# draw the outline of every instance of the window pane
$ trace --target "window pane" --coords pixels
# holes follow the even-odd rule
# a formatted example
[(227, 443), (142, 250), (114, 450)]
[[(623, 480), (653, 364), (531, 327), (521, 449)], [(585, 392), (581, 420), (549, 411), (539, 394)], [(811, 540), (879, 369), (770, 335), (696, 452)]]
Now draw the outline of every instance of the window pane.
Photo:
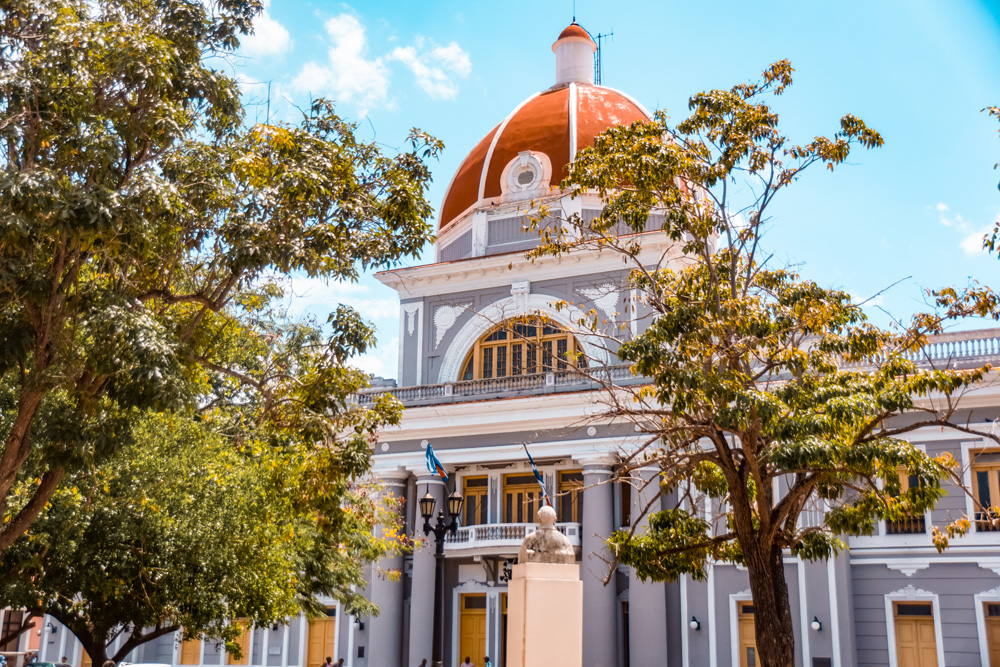
[(897, 616), (920, 616), (929, 617), (933, 615), (932, 610), (932, 605), (929, 603), (898, 603), (896, 607)]
[(989, 475), (988, 471), (981, 470), (976, 472), (977, 492), (978, 501), (984, 509), (992, 506), (990, 498), (989, 479)]
[(563, 371), (567, 366), (566, 362), (568, 345), (568, 340), (564, 338), (557, 341), (558, 369)]
[(752, 647), (746, 647), (747, 655), (747, 663), (748, 667), (756, 667), (755, 656), (755, 649)]
[(497, 371), (495, 376), (499, 377), (505, 377), (507, 374), (507, 347), (499, 347), (495, 350), (497, 355), (496, 366)]
[(511, 375), (519, 375), (524, 372), (522, 367), (523, 363), (523, 356), (522, 352), (523, 348), (523, 344), (518, 343), (511, 346)]
[(494, 348), (483, 348), (482, 353), (483, 370), (482, 377), (484, 379), (493, 377), (493, 356)]
[(543, 371), (551, 371), (553, 367), (553, 341), (543, 341), (542, 345), (543, 351)]

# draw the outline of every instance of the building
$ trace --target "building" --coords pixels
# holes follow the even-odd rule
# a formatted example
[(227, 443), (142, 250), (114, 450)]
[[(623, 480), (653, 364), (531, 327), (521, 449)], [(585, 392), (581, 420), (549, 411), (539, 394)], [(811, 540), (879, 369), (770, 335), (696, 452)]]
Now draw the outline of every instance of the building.
[[(457, 665), (467, 654), (480, 666), (485, 655), (504, 666), (506, 581), (520, 542), (531, 529), (540, 495), (521, 443), (526, 443), (558, 500), (559, 527), (578, 548), (584, 585), (584, 656), (586, 667), (723, 666), (754, 667), (753, 612), (746, 572), (728, 563), (712, 566), (707, 582), (642, 583), (624, 566), (611, 571), (603, 558), (603, 538), (630, 521), (648, 501), (630, 485), (599, 484), (610, 479), (622, 453), (636, 446), (637, 436), (629, 427), (589, 420), (599, 396), (594, 386), (572, 372), (569, 351), (608, 363), (607, 376), (618, 382), (636, 382), (595, 336), (576, 330), (581, 311), (594, 308), (613, 324), (634, 331), (642, 325), (642, 306), (630, 294), (618, 292), (622, 268), (615, 256), (582, 253), (559, 259), (524, 260), (523, 252), (537, 243), (537, 234), (524, 232), (528, 207), (543, 204), (556, 213), (593, 218), (602, 206), (598, 198), (570, 198), (556, 188), (577, 151), (610, 126), (646, 119), (649, 114), (626, 94), (593, 84), (593, 40), (574, 22), (554, 43), (556, 85), (524, 100), (472, 149), (452, 179), (441, 208), (435, 264), (383, 272), (379, 279), (399, 292), (401, 307), (400, 360), (396, 388), (377, 387), (361, 398), (362, 402), (389, 390), (408, 407), (401, 426), (386, 432), (375, 448), (375, 469), (389, 491), (405, 498), (407, 530), (420, 533), (417, 499), (429, 493), (440, 503), (455, 489), (466, 498), (459, 531), (446, 543), (445, 665)], [(971, 499), (955, 488), (932, 513), (906, 522), (882, 525), (877, 536), (850, 539), (850, 552), (830, 562), (786, 561), (797, 647), (796, 664), (806, 667), (1000, 666), (1000, 534), (988, 517), (976, 516), (971, 533), (942, 554), (934, 552), (929, 532), (963, 513), (975, 517)], [(434, 571), (432, 548), (380, 564), (405, 572), (401, 583), (371, 576), (368, 595), (382, 610), (376, 618), (345, 617), (331, 599), (328, 619), (292, 619), (288, 625), (246, 633), (244, 658), (238, 663), (212, 646), (164, 638), (140, 648), (135, 661), (190, 665), (266, 665), (270, 667), (319, 667), (326, 656), (344, 657), (348, 667), (410, 667), (431, 656)], [(1000, 453), (982, 452), (984, 440), (937, 432), (917, 432), (912, 439), (930, 454), (949, 451), (965, 464), (967, 483), (987, 506), (1000, 499)], [(970, 364), (1000, 359), (1000, 329), (942, 336), (924, 349), (932, 358)], [(77, 643), (61, 628), (45, 619), (37, 635), (43, 660), (66, 654), (78, 666), (84, 661)], [(987, 386), (968, 400), (970, 422), (989, 428), (1000, 415), (1000, 394)], [(651, 219), (642, 247), (650, 257), (679, 257)], [(427, 470), (423, 450), (429, 441), (451, 475), (447, 485)], [(497, 325), (528, 313), (544, 316), (518, 325), (518, 336), (509, 338)], [(802, 521), (818, 521), (823, 508), (816, 507)], [(566, 310), (552, 307), (560, 299), (577, 305)], [(651, 469), (638, 472), (647, 480), (658, 473)]]

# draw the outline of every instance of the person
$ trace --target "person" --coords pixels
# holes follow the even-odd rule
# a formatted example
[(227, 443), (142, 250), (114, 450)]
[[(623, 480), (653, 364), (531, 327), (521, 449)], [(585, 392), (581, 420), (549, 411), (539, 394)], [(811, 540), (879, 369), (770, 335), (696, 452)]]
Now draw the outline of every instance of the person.
[(102, 662), (102, 667), (117, 667), (115, 662), (112, 660), (105, 660), (103, 664)]
[(61, 661), (56, 667), (71, 667), (71, 666), (68, 661), (68, 657), (66, 656), (62, 656)]
[(474, 665), (471, 661), (469, 656), (465, 656), (465, 661), (459, 666), (462, 667), (474, 667)]
[(421, 662), (419, 666), (420, 667), (427, 667), (427, 660), (425, 657)]
[(334, 667), (332, 659), (332, 657), (328, 656), (323, 666), (324, 667)]
[(345, 659), (344, 658), (340, 658), (337, 663), (337, 667), (343, 667)]
[(484, 660), (484, 667), (493, 667), (489, 657), (485, 655)]

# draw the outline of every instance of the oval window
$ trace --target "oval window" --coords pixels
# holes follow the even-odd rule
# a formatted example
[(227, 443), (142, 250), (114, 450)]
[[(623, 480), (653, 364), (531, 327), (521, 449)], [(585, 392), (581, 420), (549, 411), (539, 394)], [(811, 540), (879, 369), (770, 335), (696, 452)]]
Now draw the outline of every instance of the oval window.
[(517, 180), (516, 178), (518, 184), (524, 186), (531, 184), (534, 179), (534, 174), (533, 170), (529, 169), (524, 169), (517, 174)]

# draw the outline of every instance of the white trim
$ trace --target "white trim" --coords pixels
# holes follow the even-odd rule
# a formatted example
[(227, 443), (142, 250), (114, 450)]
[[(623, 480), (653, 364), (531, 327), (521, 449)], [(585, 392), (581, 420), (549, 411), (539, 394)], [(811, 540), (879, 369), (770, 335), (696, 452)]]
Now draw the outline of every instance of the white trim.
[(502, 298), (486, 306), (458, 328), (442, 357), (439, 375), (439, 383), (459, 381), (462, 370), (461, 366), (468, 353), (480, 338), (500, 323), (514, 317), (533, 312), (540, 312), (550, 319), (570, 330), (585, 349), (585, 355), (599, 363), (609, 363), (610, 355), (608, 350), (599, 345), (599, 337), (578, 331), (577, 321), (585, 318), (585, 313), (572, 305), (558, 310), (551, 304), (559, 300), (547, 295), (527, 294), (525, 304), (524, 297), (518, 299), (513, 296)]
[(707, 584), (708, 593), (709, 639), (709, 663), (710, 667), (717, 667), (718, 663), (717, 636), (717, 631), (718, 621), (716, 611), (715, 578), (714, 575), (715, 563), (709, 565)]
[[(805, 569), (806, 566), (804, 561), (800, 559), (797, 564), (798, 596), (798, 603), (800, 614), (801, 642), (803, 660), (802, 665), (809, 665), (810, 655), (810, 637), (809, 633), (811, 630), (808, 618), (807, 589), (807, 585)], [(837, 641), (836, 631), (833, 632), (834, 641)]]
[(520, 103), (503, 121), (498, 127), (494, 135), (488, 150), (484, 158), (478, 191), (477, 201), (483, 200), (487, 176), (494, 150), (504, 130), (510, 121), (526, 104), (540, 95), (542, 93), (535, 93)]
[(681, 639), (681, 648), (682, 660), (681, 665), (685, 667), (689, 666), (689, 641), (688, 634), (695, 631), (689, 627), (688, 615), (687, 584), (687, 575), (682, 573), (680, 577), (680, 593)]
[(266, 625), (261, 628), (262, 632), (261, 663), (262, 667), (267, 667), (269, 659), (270, 638), (271, 630), (271, 625)]
[[(738, 607), (738, 603), (743, 602), (753, 602), (751, 591), (747, 589), (738, 593), (729, 594), (729, 608), (731, 651), (732, 666), (741, 665), (739, 653), (739, 631), (738, 624), (739, 620)], [(756, 623), (756, 617), (754, 617), (754, 623)]]
[[(458, 656), (459, 648), (459, 625), (461, 612), (460, 603), (460, 594), (487, 594), (487, 607), (486, 611), (488, 617), (488, 599), (489, 593), (498, 590), (494, 587), (489, 587), (483, 582), (472, 580), (467, 580), (452, 588), (452, 604), (451, 655), (454, 662), (461, 658)], [(489, 632), (484, 639), (484, 656), (489, 654)]]
[[(299, 636), (298, 662), (301, 667), (307, 667), (308, 662), (307, 651), (308, 645), (307, 641), (308, 621), (305, 615), (303, 613), (299, 618), (300, 621)], [(348, 660), (348, 665), (352, 664), (350, 657)]]
[(979, 648), (981, 660), (983, 665), (989, 665), (989, 651), (984, 604), (988, 602), (993, 602), (1000, 603), (1000, 587), (999, 587), (973, 595), (976, 610), (977, 633), (979, 640)]
[[(841, 667), (842, 663), (839, 606), (836, 587), (836, 573), (833, 558), (827, 558), (827, 573), (830, 609), (830, 626), (832, 638), (832, 661), (833, 667)], [(808, 624), (803, 624), (803, 634), (807, 633), (810, 629)]]
[[(283, 626), (282, 647), (282, 659), (281, 663), (282, 667), (288, 667), (288, 662), (290, 638), (290, 627), (291, 619)], [(336, 629), (335, 634), (336, 636)]]
[(173, 644), (171, 660), (171, 664), (175, 667), (179, 666), (179, 658), (181, 638), (181, 631), (178, 630), (173, 633)]
[(932, 608), (937, 658), (937, 664), (941, 666), (945, 665), (939, 596), (934, 593), (910, 585), (903, 588), (884, 595), (888, 646), (890, 667), (899, 667), (898, 659), (896, 651), (896, 631), (894, 621), (893, 603), (899, 601), (911, 601), (932, 602)]
[(341, 630), (341, 618), (343, 614), (343, 608), (337, 599), (333, 603), (335, 610), (334, 637), (334, 647), (333, 654), (335, 655), (340, 652), (339, 645)]
[(569, 85), (569, 158), (567, 164), (572, 162), (575, 158), (577, 151), (577, 84), (572, 82)]

